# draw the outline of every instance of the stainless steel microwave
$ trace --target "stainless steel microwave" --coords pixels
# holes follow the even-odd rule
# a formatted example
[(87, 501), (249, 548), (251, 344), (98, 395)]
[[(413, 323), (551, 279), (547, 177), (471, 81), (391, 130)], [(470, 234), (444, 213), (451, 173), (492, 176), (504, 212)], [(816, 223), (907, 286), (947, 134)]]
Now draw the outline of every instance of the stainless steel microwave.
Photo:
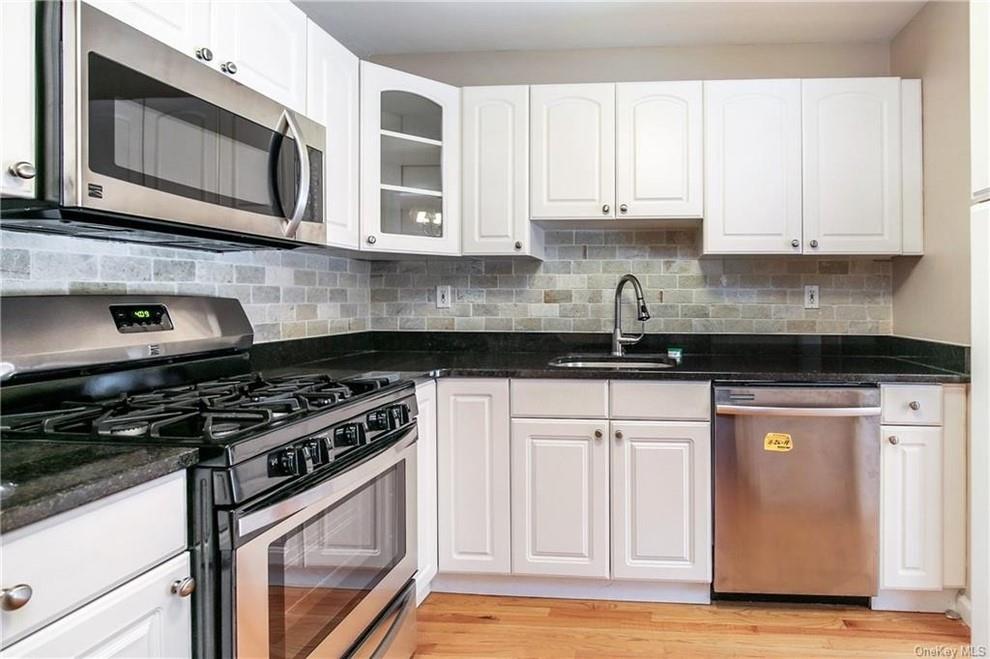
[(219, 235), (321, 245), (327, 241), (323, 210), (325, 139), (323, 126), (84, 3), (64, 2), (62, 18), (62, 120), (61, 207), (153, 221), (159, 229), (168, 224), (178, 232), (205, 230)]

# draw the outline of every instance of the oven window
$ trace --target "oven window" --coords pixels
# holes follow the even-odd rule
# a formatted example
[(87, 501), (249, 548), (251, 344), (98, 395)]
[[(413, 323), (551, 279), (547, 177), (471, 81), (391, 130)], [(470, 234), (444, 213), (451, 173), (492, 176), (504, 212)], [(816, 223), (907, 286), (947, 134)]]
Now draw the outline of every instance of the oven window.
[(362, 487), (340, 502), (274, 541), (269, 547), (269, 624), (270, 656), (274, 659), (308, 657), (320, 644), (405, 556), (405, 462), (401, 462)]
[[(282, 218), (291, 214), (297, 192), (299, 161), (294, 140), (197, 97), (91, 52), (89, 56), (89, 89), (88, 106), (89, 128), (89, 168), (94, 172), (148, 188), (215, 205)], [(304, 221), (322, 221), (322, 152), (309, 147), (312, 192)], [(113, 192), (104, 191), (107, 200)]]

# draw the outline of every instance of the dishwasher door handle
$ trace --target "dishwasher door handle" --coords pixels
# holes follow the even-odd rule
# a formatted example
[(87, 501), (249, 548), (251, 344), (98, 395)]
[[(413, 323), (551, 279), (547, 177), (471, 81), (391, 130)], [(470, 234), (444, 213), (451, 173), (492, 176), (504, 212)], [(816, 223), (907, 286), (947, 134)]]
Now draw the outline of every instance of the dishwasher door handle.
[(822, 417), (864, 417), (879, 416), (881, 412), (881, 407), (790, 407), (768, 406), (722, 405), (716, 405), (716, 414), (735, 415), (783, 416)]

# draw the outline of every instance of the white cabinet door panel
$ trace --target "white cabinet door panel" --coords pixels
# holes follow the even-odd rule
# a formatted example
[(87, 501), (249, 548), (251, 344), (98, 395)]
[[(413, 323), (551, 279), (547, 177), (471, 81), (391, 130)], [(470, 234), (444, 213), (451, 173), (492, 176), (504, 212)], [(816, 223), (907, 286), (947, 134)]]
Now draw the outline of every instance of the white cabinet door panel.
[(712, 575), (711, 557), (710, 446), (710, 427), (708, 423), (624, 422), (611, 423), (612, 459), (611, 481), (613, 577), (618, 578), (710, 583)]
[(805, 253), (832, 254), (868, 253), (872, 254), (901, 253), (901, 125), (900, 80), (896, 78), (858, 78), (854, 79), (815, 79), (802, 81), (802, 104)]
[(4, 651), (5, 656), (22, 658), (47, 657), (172, 658), (192, 656), (192, 596), (181, 597), (171, 592), (172, 584), (190, 576), (189, 553), (183, 553), (50, 625)]
[(606, 420), (517, 420), (512, 420), (512, 486), (512, 572), (519, 574), (609, 578), (608, 446)]
[(256, 0), (258, 1), (212, 2), (212, 26), (215, 59), (221, 66), (229, 61), (237, 67), (232, 77), (243, 84), (299, 112), (305, 112), (307, 83), (307, 19), (305, 14), (288, 0)]
[(211, 0), (87, 0), (83, 0), (88, 4), (191, 57), (196, 57), (197, 49), (208, 48), (214, 51), (214, 58), (208, 63), (214, 67), (218, 65), (214, 48), (211, 44)]
[(359, 244), (359, 61), (357, 57), (311, 21), (307, 21), (308, 27), (308, 49), (306, 106), (308, 117), (326, 126), (326, 148), (324, 154), (325, 191), (324, 208), (324, 219), (327, 229), (327, 243), (339, 247), (357, 249)]
[(438, 412), (438, 539), (440, 572), (496, 573), (508, 574), (510, 570), (509, 473), (509, 395), (507, 379), (442, 379), (437, 386)]
[(676, 81), (672, 82), (623, 83), (616, 84), (616, 193), (617, 217), (702, 217), (703, 93), (702, 81)]
[(16, 163), (27, 163), (38, 169), (38, 163), (36, 123), (36, 82), (37, 68), (33, 64), (33, 55), (35, 51), (36, 3), (28, 0), (0, 1), (0, 62), (4, 62), (1, 75), (3, 92), (0, 98), (0, 195), (7, 197), (33, 198), (36, 194), (36, 178), (23, 178), (12, 174), (10, 168)]
[(467, 87), (462, 90), (462, 186), (463, 202), (462, 219), (463, 253), (483, 255), (498, 254), (530, 254), (529, 207), (529, 86), (518, 86)]
[(775, 254), (800, 254), (802, 241), (801, 98), (801, 80), (741, 80), (737, 81), (713, 81), (704, 83), (705, 97), (705, 218), (703, 224), (704, 251), (709, 254), (760, 253)]
[(431, 380), (420, 384), (416, 387), (416, 394), (418, 411), (417, 470), (418, 543), (417, 548), (418, 568), (416, 577), (417, 585), (417, 601), (420, 602), (428, 593), (431, 580), (438, 572), (437, 529), (437, 415), (436, 382)]
[(539, 85), (530, 87), (531, 197), (531, 217), (546, 219), (587, 218), (615, 218), (613, 198), (615, 178), (615, 84), (577, 84), (572, 85)]
[(938, 427), (883, 426), (881, 501), (881, 589), (942, 590), (943, 509), (942, 478), (943, 461), (942, 429)]

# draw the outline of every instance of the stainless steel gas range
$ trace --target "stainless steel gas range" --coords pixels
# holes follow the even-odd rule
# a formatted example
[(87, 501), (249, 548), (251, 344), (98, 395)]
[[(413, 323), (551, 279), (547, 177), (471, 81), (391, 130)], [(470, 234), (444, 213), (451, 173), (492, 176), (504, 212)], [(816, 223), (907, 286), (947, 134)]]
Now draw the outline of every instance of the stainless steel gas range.
[(201, 459), (190, 478), (190, 545), (194, 555), (196, 589), (195, 652), (198, 656), (295, 658), (380, 655), (410, 656), (415, 646), (415, 604), (412, 584), (416, 563), (416, 403), (413, 383), (383, 373), (339, 380), (317, 371), (269, 375), (252, 371), (247, 353), (253, 332), (236, 300), (180, 296), (35, 296), (0, 298), (2, 436), (43, 441), (186, 445), (199, 447)]

